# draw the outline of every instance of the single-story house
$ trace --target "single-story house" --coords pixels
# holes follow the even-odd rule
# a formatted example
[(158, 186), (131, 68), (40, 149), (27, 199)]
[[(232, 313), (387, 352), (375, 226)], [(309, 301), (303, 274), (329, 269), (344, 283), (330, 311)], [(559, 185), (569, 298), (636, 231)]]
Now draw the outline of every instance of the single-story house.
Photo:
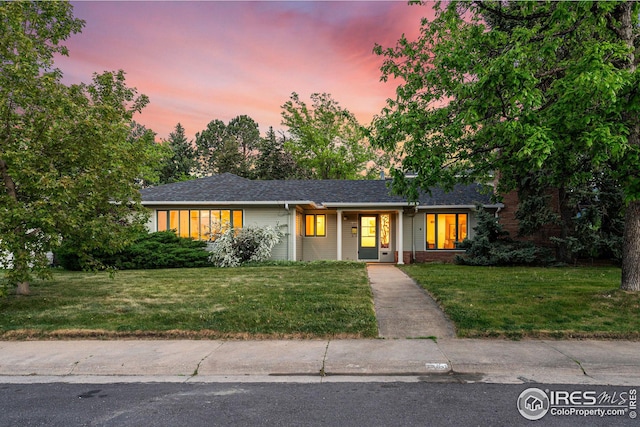
[(406, 198), (391, 194), (388, 180), (250, 180), (229, 173), (142, 189), (142, 204), (153, 211), (148, 226), (151, 231), (175, 230), (179, 236), (207, 240), (216, 227), (279, 226), (285, 237), (273, 250), (272, 258), (278, 260), (348, 260), (372, 262), (408, 263), (416, 261), (450, 261), (459, 250), (458, 243), (472, 235), (476, 223), (475, 208), (479, 204), (490, 210), (498, 210), (503, 204), (492, 203), (489, 195), (481, 191), (482, 185), (460, 185), (450, 192), (434, 189), (431, 194), (422, 194), (417, 203), (409, 203)]

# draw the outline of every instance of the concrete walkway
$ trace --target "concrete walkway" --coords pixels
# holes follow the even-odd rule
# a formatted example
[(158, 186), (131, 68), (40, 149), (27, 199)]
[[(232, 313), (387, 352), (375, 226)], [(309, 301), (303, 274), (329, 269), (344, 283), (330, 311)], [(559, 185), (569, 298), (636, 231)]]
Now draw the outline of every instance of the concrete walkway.
[(378, 320), (379, 336), (385, 338), (401, 339), (406, 338), (453, 338), (455, 334), (453, 325), (444, 314), (435, 301), (409, 277), (393, 265), (389, 264), (368, 264), (367, 269), (371, 287), (373, 292), (376, 315)]
[(277, 340), (255, 341), (186, 340), (100, 341), (94, 340), (72, 341), (0, 341), (0, 383), (32, 383), (55, 382), (78, 383), (155, 382), (298, 382), (303, 383), (417, 381), (472, 383), (478, 382), (524, 384), (530, 383), (640, 386), (640, 342), (618, 341), (580, 341), (443, 339), (435, 341), (428, 339), (375, 339), (371, 340)]

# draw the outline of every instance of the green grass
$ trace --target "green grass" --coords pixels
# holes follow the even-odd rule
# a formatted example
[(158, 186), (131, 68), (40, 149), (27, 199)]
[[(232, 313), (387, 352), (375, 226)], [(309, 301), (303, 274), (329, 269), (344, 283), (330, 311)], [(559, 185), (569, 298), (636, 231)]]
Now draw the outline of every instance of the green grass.
[(402, 268), (435, 298), (456, 326), (458, 337), (508, 337), (512, 338), (533, 337), (577, 338), (615, 338), (640, 339), (640, 294), (623, 292), (619, 288), (621, 273), (619, 268), (608, 267), (586, 268), (536, 268), (478, 267), (432, 264), (406, 266)]
[(211, 268), (121, 271), (112, 280), (107, 273), (96, 273), (54, 271), (53, 280), (33, 282), (31, 286), (32, 295), (25, 297), (11, 295), (0, 299), (0, 339), (93, 337), (100, 338), (127, 337), (218, 338), (266, 338), (373, 337), (377, 335), (376, 319), (364, 264), (348, 263), (306, 263), (286, 266), (260, 266), (225, 269)]
[[(0, 339), (59, 338), (322, 338), (371, 338), (377, 335), (376, 321), (365, 265), (358, 263), (319, 262), (223, 269), (212, 268), (120, 271), (112, 280), (107, 273), (89, 273), (54, 271), (53, 280), (32, 282), (32, 295), (27, 297), (11, 295), (0, 299)], [(620, 268), (499, 268), (425, 264), (401, 267), (432, 294), (455, 324), (459, 337), (496, 337), (611, 338), (640, 339), (640, 294), (619, 291)]]

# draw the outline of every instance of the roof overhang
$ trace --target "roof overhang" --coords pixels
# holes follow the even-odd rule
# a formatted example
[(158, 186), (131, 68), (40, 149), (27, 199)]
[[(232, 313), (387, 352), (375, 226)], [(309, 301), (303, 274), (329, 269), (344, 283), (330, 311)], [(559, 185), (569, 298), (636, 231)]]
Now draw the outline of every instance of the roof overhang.
[[(466, 209), (475, 210), (478, 206), (474, 204), (475, 205), (419, 205), (415, 207), (419, 210), (427, 210), (448, 209)], [(496, 204), (482, 204), (481, 207), (488, 209), (500, 209), (505, 206), (501, 203)]]
[(307, 200), (303, 201), (299, 200), (290, 201), (285, 200), (281, 201), (143, 201), (140, 203), (144, 206), (278, 206), (285, 205), (283, 206), (296, 205), (310, 205), (318, 209), (322, 209), (322, 206), (318, 206), (315, 202)]
[[(403, 209), (409, 207), (421, 210), (456, 209), (467, 209), (471, 210), (476, 209), (476, 205), (420, 205), (413, 203), (395, 203), (391, 202), (379, 203), (336, 203), (326, 202), (318, 204), (309, 200), (284, 200), (282, 201), (142, 201), (142, 205), (150, 207), (159, 206), (283, 206), (286, 208), (291, 205), (308, 205), (315, 209), (337, 209), (341, 208), (352, 209), (379, 209), (383, 208), (390, 209)], [(501, 203), (495, 204), (482, 204), (483, 207), (489, 209), (501, 209), (505, 206)]]
[(323, 202), (321, 205), (327, 208), (356, 208), (360, 207), (365, 208), (391, 208), (402, 209), (408, 205), (405, 203), (344, 203), (339, 203)]

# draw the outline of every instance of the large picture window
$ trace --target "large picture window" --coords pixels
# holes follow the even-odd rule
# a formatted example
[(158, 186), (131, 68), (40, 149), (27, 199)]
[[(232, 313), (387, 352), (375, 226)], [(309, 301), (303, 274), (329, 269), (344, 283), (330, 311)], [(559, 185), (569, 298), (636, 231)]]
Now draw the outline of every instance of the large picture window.
[(217, 234), (231, 228), (238, 229), (243, 227), (243, 210), (226, 210), (157, 210), (157, 231), (175, 230), (177, 235), (181, 237), (191, 238), (197, 240), (214, 240)]
[(426, 214), (426, 248), (429, 250), (437, 250), (456, 249), (458, 244), (464, 240), (467, 236), (468, 220), (468, 215), (456, 213), (454, 214)]
[(305, 236), (310, 237), (322, 237), (326, 236), (326, 214), (306, 214), (305, 217)]

